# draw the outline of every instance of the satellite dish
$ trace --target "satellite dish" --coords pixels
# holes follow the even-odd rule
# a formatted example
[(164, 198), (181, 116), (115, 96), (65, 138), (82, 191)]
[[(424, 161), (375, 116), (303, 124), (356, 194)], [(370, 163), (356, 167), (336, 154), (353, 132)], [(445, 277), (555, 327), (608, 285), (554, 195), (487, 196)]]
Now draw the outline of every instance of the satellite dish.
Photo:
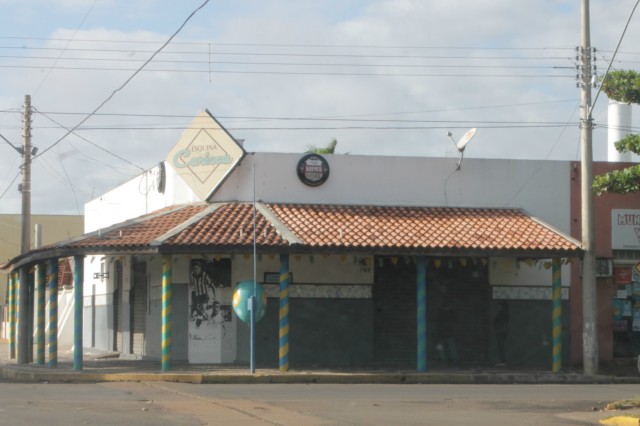
[(468, 143), (474, 136), (477, 130), (476, 128), (471, 128), (459, 139), (457, 143), (453, 140), (451, 131), (447, 133), (447, 134), (454, 144), (456, 148), (460, 154), (460, 158), (456, 170), (458, 170), (461, 168), (461, 164), (463, 159), (464, 153), (465, 148)]

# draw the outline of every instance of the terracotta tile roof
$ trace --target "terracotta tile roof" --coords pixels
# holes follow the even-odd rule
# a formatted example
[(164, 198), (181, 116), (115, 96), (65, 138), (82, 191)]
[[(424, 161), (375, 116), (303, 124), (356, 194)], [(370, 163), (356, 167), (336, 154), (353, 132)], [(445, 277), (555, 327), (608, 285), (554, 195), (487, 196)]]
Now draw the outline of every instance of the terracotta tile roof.
[[(254, 212), (253, 205), (248, 203), (228, 203), (222, 205), (204, 216), (199, 220), (173, 236), (165, 240), (162, 244), (168, 246), (253, 246), (253, 230)], [(289, 245), (266, 218), (258, 212), (256, 216), (256, 244), (262, 246), (285, 246)]]
[[(493, 255), (500, 254), (532, 257), (577, 256), (582, 252), (577, 242), (530, 217), (518, 209), (399, 207), (281, 204), (258, 204), (256, 216), (256, 242), (260, 249), (293, 253), (320, 250), (345, 252), (362, 251), (378, 254), (409, 253), (431, 255)], [(136, 252), (185, 253), (207, 250), (247, 251), (253, 248), (253, 204), (236, 202), (216, 204), (202, 203), (172, 207), (63, 242), (38, 249), (13, 259), (1, 267), (6, 268), (17, 263), (31, 262), (49, 257), (95, 253)]]
[(335, 206), (327, 205), (293, 205), (271, 204), (267, 207), (306, 245), (317, 247), (350, 247), (355, 249), (370, 248), (383, 248), (403, 250), (462, 251), (515, 251), (580, 252), (578, 244), (528, 216), (519, 209), (432, 208), (418, 207)]
[(64, 244), (64, 248), (91, 248), (132, 249), (149, 246), (152, 242), (175, 227), (180, 225), (208, 207), (205, 203), (194, 204), (165, 209), (119, 224), (112, 226), (105, 230), (88, 234)]

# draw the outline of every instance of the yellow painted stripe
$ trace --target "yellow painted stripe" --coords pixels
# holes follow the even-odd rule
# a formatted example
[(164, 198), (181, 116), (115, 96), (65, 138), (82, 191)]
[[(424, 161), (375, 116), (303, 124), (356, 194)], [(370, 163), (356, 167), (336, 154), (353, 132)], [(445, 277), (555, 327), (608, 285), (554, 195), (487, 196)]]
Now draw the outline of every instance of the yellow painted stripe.
[(282, 357), (287, 355), (289, 351), (289, 345), (288, 343), (284, 345), (279, 349), (279, 357)]
[(279, 330), (279, 337), (281, 338), (289, 334), (289, 326), (288, 325), (281, 327)]

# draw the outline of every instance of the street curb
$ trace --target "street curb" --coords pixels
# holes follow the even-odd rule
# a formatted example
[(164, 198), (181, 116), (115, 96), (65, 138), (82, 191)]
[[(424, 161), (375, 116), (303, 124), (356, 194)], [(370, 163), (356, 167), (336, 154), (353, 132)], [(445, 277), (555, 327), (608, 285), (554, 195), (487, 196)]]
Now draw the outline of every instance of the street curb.
[(103, 373), (91, 371), (50, 371), (43, 369), (4, 365), (0, 367), (0, 379), (18, 382), (45, 383), (86, 383), (109, 382), (168, 382), (198, 384), (405, 384), (640, 384), (640, 377), (599, 376), (586, 376), (577, 374), (527, 373), (470, 373), (460, 372), (400, 373), (363, 373), (307, 372), (263, 373), (258, 371), (254, 374), (243, 372), (230, 373), (226, 372), (203, 373), (177, 372), (125, 372)]

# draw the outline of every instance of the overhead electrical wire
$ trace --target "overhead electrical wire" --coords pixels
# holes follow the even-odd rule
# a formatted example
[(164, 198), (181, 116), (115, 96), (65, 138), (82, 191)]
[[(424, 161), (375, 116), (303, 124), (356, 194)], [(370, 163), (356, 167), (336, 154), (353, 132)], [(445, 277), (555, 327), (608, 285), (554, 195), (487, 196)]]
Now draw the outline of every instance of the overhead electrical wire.
[[(636, 9), (640, 3), (640, 0), (637, 0), (630, 13), (617, 44), (612, 57), (607, 68), (603, 77), (604, 80), (607, 76), (612, 66), (612, 62), (615, 58), (618, 52), (620, 46), (628, 28), (631, 20), (634, 14)], [(602, 86), (600, 86), (593, 101), (591, 105), (588, 105), (588, 116), (590, 119), (594, 107), (597, 101), (602, 90)]]
[(89, 9), (74, 32), (71, 38), (67, 42), (65, 48), (61, 51), (59, 55), (56, 59), (54, 63), (48, 70), (46, 74), (41, 81), (37, 88), (35, 89), (34, 94), (35, 95), (43, 85), (49, 76), (52, 71), (56, 66), (58, 62), (62, 59), (62, 57), (66, 51), (66, 48), (72, 43), (75, 36), (93, 10), (98, 0), (94, 0)]
[(72, 128), (68, 130), (66, 134), (31, 159), (35, 159), (43, 155), (63, 140), (70, 134), (72, 133), (90, 118), (106, 104), (120, 91), (147, 65), (173, 40), (195, 14), (205, 6), (211, 0), (205, 0), (202, 4), (195, 9), (184, 21), (180, 27), (168, 38), (166, 42), (149, 57), (142, 66), (137, 69), (127, 80), (116, 89), (89, 114)]
[(74, 131), (63, 125), (49, 116), (48, 114), (40, 112), (36, 109), (37, 112), (43, 116), (57, 125), (58, 127), (68, 131), (88, 143), (100, 150), (128, 164), (142, 171), (145, 169), (121, 156), (118, 155), (106, 149), (84, 137), (78, 134), (77, 133), (78, 128)]
[[(569, 69), (574, 70), (575, 66), (552, 66), (530, 65), (485, 65), (481, 64), (465, 65), (443, 64), (445, 65), (429, 64), (386, 64), (352, 63), (302, 62), (276, 62), (224, 61), (216, 60), (212, 61), (194, 60), (157, 60), (153, 63), (160, 64), (185, 64), (216, 65), (245, 65), (296, 66), (305, 67), (309, 66), (320, 67), (387, 67), (410, 68), (478, 68), (501, 69)], [(56, 63), (62, 61), (79, 61), (86, 62), (90, 61), (103, 62), (143, 62), (143, 59), (119, 58), (94, 58), (76, 57), (56, 58), (44, 56), (28, 56), (0, 55), (0, 58), (38, 60), (56, 60)], [(78, 69), (99, 69), (107, 71), (115, 69), (113, 68), (81, 67), (75, 67)], [(12, 68), (28, 67), (23, 65), (0, 65), (7, 68), (14, 67)], [(38, 67), (38, 65), (29, 65), (32, 67)]]

